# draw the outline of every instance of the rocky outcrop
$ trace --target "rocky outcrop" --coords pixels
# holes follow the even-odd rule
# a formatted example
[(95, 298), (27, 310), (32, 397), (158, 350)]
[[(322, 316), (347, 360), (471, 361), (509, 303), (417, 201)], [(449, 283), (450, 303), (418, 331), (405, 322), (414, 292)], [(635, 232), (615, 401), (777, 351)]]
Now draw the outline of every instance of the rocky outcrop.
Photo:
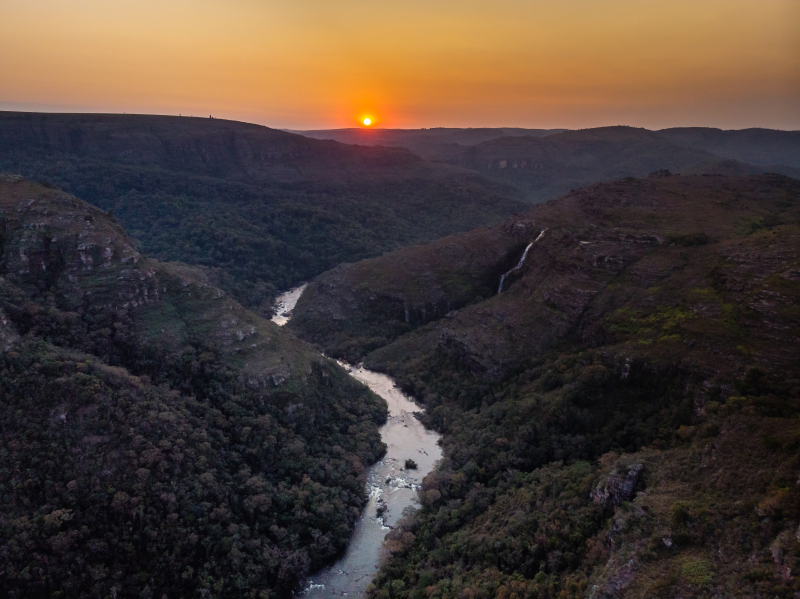
[(610, 506), (616, 506), (624, 502), (629, 501), (634, 497), (636, 487), (644, 468), (643, 464), (636, 464), (630, 467), (625, 477), (618, 473), (614, 473), (609, 476), (605, 484), (600, 485), (590, 493), (590, 500), (596, 505), (603, 507)]
[(117, 223), (103, 211), (60, 191), (39, 188), (21, 180), (6, 179), (3, 188), (5, 192), (0, 210), (3, 258), (0, 273), (11, 282), (40, 289), (63, 288), (61, 297), (76, 310), (90, 294), (92, 303), (102, 302), (120, 309), (158, 302), (160, 290), (152, 263), (141, 256)]

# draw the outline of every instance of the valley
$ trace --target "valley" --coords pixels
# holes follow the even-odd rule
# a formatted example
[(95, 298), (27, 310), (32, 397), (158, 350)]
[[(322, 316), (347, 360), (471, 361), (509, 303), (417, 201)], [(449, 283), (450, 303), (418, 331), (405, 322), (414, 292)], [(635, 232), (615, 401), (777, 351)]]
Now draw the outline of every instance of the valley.
[(0, 597), (11, 599), (800, 599), (800, 0), (678, 2), (663, 0), (432, 2), (189, 0), (126, 2), (0, 2), (0, 473)]
[[(432, 471), (441, 457), (438, 435), (424, 428), (418, 418), (419, 406), (399, 390), (393, 380), (383, 374), (340, 362), (348, 373), (386, 401), (388, 408), (387, 422), (380, 430), (381, 438), (387, 447), (386, 454), (368, 470), (366, 486), (369, 500), (357, 522), (345, 555), (333, 564), (312, 575), (304, 584), (300, 597), (361, 596), (372, 580), (381, 562), (385, 533), (393, 528), (401, 516), (419, 507), (417, 497), (423, 478)], [(305, 286), (279, 295), (276, 301), (276, 314), (272, 320), (283, 327), (288, 321), (287, 314), (291, 314)]]
[[(790, 596), (799, 590), (797, 451), (800, 410), (800, 182), (711, 152), (737, 145), (704, 132), (674, 132), (685, 144), (678, 153), (662, 134), (627, 128), (517, 135), (480, 141), (451, 165), (396, 148), (349, 146), (225, 122), (166, 119), (153, 134), (148, 120), (88, 118), (68, 128), (57, 117), (38, 133), (6, 126), (28, 150), (0, 153), (2, 161), (101, 193), (89, 204), (54, 185), (1, 175), (0, 337), (2, 583), (11, 597), (104, 596), (346, 596), (388, 599), (542, 599), (579, 597)], [(552, 153), (563, 175), (503, 181), (475, 169), (496, 149)], [(234, 230), (241, 255), (230, 261), (206, 260)], [(583, 176), (598, 179), (552, 200), (529, 194), (536, 184), (550, 194)], [(257, 224), (278, 205), (300, 211), (276, 229)], [(684, 175), (661, 168), (639, 178), (623, 173), (675, 163)], [(332, 216), (294, 217), (326, 202)], [(782, 157), (764, 145), (741, 158)]]
[(253, 124), (215, 119), (140, 115), (55, 114), (0, 112), (0, 172), (13, 172), (71, 193), (115, 215), (148, 256), (208, 267), (216, 285), (234, 296), (239, 302), (269, 318), (275, 294), (340, 264), (374, 256), (411, 243), (423, 243), (447, 234), (497, 222), (526, 206), (517, 190), (460, 167), (434, 164), (403, 148), (364, 147), (317, 140)]

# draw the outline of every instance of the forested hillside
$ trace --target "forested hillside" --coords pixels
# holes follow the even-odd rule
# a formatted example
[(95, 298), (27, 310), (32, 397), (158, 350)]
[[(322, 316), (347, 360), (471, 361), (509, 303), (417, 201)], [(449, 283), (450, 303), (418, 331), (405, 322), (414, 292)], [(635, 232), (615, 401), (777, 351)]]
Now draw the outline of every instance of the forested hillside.
[[(370, 592), (373, 598), (713, 597), (794, 596), (798, 591), (800, 500), (797, 479), (800, 463), (800, 182), (777, 175), (745, 177), (672, 176), (661, 171), (649, 177), (593, 185), (539, 206), (499, 227), (459, 235), (330, 271), (311, 284), (296, 308), (295, 329), (333, 354), (342, 354), (389, 373), (426, 404), (425, 422), (443, 433), (444, 461), (424, 482), (423, 509), (390, 532), (384, 566)], [(508, 277), (502, 293), (496, 293), (500, 275), (516, 264), (527, 244), (536, 239), (522, 268)], [(337, 318), (327, 329), (319, 330), (328, 316)]]
[(139, 253), (118, 223), (103, 211), (67, 194), (5, 175), (0, 180), (0, 397), (0, 587), (8, 597), (286, 597), (312, 571), (341, 552), (365, 501), (365, 468), (384, 453), (377, 427), (386, 419), (386, 404), (292, 334), (249, 311), (211, 283), (205, 269), (152, 260)]
[(517, 190), (458, 167), (430, 164), (403, 148), (368, 148), (312, 139), (256, 125), (213, 119), (128, 115), (41, 114), (1, 112), (0, 117), (0, 172), (14, 172), (68, 191), (101, 208), (112, 211), (145, 252), (157, 258), (217, 268), (216, 282), (243, 303), (267, 315), (276, 291), (308, 279), (340, 263), (378, 255), (410, 243), (419, 243), (500, 220), (524, 207)]

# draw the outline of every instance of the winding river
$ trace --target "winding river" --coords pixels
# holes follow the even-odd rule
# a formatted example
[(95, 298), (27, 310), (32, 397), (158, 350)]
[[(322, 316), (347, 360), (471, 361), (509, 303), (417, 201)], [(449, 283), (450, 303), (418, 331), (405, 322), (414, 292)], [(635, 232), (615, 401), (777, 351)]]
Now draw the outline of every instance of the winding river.
[[(369, 501), (357, 523), (345, 555), (338, 561), (311, 576), (298, 596), (312, 599), (332, 597), (360, 598), (379, 567), (384, 537), (406, 510), (417, 509), (417, 492), (424, 476), (430, 472), (441, 457), (441, 450), (437, 443), (440, 435), (424, 428), (414, 414), (423, 409), (399, 390), (392, 379), (386, 375), (339, 362), (351, 375), (386, 400), (389, 412), (387, 422), (380, 430), (382, 439), (387, 446), (386, 455), (369, 469), (366, 483)], [(277, 297), (276, 314), (272, 320), (281, 326), (291, 318), (291, 313), (305, 286), (300, 286)], [(412, 460), (418, 466), (414, 469), (405, 468), (406, 460)]]

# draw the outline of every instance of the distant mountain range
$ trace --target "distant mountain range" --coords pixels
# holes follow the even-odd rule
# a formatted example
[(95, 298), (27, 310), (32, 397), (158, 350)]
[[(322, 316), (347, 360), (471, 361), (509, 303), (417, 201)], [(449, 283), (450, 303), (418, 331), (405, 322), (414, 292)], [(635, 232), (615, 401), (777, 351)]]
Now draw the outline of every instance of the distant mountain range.
[(757, 128), (728, 131), (710, 128), (696, 127), (692, 128), (675, 128), (658, 131), (661, 136), (678, 145), (705, 150), (721, 156), (764, 167), (777, 172), (790, 168), (794, 170), (796, 176), (800, 165), (800, 131), (782, 131)]
[(304, 136), (321, 140), (335, 140), (343, 143), (370, 146), (402, 147), (410, 150), (426, 158), (436, 158), (453, 146), (473, 145), (502, 137), (513, 137), (522, 136), (541, 137), (567, 131), (563, 129), (486, 128), (440, 128), (418, 129), (388, 129), (347, 128), (343, 129), (325, 130), (290, 131)]
[(706, 128), (668, 129), (657, 131), (628, 127), (605, 127), (584, 130), (466, 129), (384, 130), (351, 129), (301, 132), (311, 137), (373, 146), (378, 145), (407, 148), (432, 161), (469, 168), (493, 179), (514, 185), (532, 202), (546, 201), (582, 185), (629, 176), (643, 176), (660, 168), (682, 173), (753, 174), (767, 171), (800, 177), (800, 132), (759, 129), (728, 131)]

